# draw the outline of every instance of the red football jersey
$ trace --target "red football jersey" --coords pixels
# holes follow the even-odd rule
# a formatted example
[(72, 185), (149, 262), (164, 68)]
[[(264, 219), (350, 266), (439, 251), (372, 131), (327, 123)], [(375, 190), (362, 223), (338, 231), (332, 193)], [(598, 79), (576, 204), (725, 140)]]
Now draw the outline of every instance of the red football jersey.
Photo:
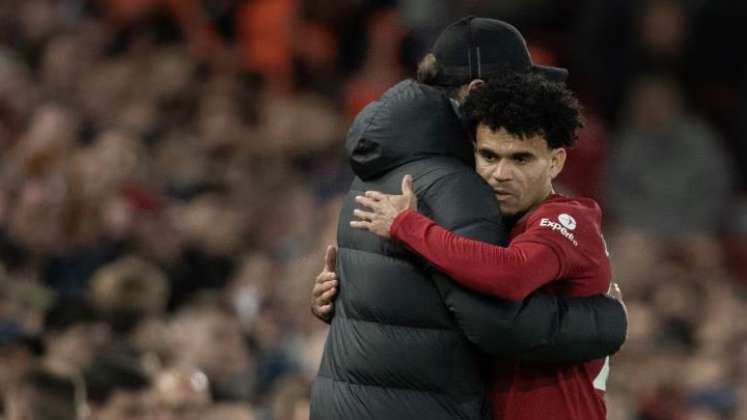
[[(601, 210), (594, 200), (552, 195), (535, 209), (520, 219), (512, 229), (510, 247), (504, 248), (464, 238), (444, 229), (423, 215), (410, 210), (398, 216), (391, 228), (391, 235), (425, 258), (460, 283), (477, 291), (506, 299), (517, 300), (538, 289), (563, 296), (587, 296), (604, 293), (608, 290), (611, 274), (608, 256), (601, 230)], [(600, 359), (581, 364), (558, 366), (526, 366), (512, 363), (496, 365), (492, 387), (492, 405), (495, 420), (603, 419), (607, 416), (603, 398), (608, 370), (608, 359)]]
[[(601, 210), (594, 200), (553, 195), (533, 211), (522, 218), (513, 228), (511, 234), (511, 245), (526, 243), (536, 243), (548, 246), (556, 253), (560, 262), (560, 269), (556, 280), (545, 286), (540, 290), (565, 296), (587, 296), (606, 293), (609, 287), (611, 272), (607, 250), (601, 230)], [(609, 357), (575, 365), (541, 367), (516, 364), (496, 366), (492, 391), (494, 419), (524, 420), (545, 419), (569, 420), (576, 419), (601, 420), (606, 418), (606, 409), (603, 397), (609, 370)]]

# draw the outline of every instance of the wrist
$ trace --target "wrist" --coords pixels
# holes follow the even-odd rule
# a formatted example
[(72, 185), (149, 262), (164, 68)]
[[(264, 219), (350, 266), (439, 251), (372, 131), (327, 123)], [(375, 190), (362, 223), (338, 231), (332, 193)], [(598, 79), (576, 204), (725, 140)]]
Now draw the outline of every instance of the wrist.
[(397, 233), (401, 228), (402, 225), (410, 215), (417, 212), (416, 210), (408, 208), (398, 213), (389, 229), (390, 237), (395, 238), (397, 237)]

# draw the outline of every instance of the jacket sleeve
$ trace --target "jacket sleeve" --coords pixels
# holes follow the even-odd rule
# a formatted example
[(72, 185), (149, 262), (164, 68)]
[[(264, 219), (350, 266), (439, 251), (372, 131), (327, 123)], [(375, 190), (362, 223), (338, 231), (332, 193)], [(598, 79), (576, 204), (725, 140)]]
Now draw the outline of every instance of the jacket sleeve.
[[(622, 305), (612, 299), (602, 296), (586, 298), (567, 298), (543, 294), (534, 294), (520, 302), (511, 302), (478, 294), (468, 290), (434, 270), (433, 278), (444, 301), (468, 339), (484, 352), (497, 357), (539, 362), (581, 362), (615, 353), (624, 344), (627, 328), (627, 319)], [(443, 227), (468, 238), (500, 245), (507, 243), (507, 230), (498, 222), (500, 218), (497, 204), (491, 191), (477, 175), (473, 172), (456, 174), (439, 179), (420, 195), (420, 209)]]

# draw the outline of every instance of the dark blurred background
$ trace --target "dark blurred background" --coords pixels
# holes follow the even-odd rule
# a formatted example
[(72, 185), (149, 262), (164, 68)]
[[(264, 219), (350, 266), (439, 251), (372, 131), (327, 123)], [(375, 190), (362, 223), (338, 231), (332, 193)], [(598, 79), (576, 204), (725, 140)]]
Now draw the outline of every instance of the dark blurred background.
[(747, 164), (747, 49), (744, 45), (745, 1), (707, 0), (0, 0), (0, 392), (5, 398), (6, 419), (14, 420), (19, 388), (47, 385), (34, 369), (71, 379), (82, 414), (103, 420), (156, 419), (307, 420), (309, 385), (317, 369), (327, 327), (309, 314), (310, 291), (326, 244), (334, 243), (340, 197), (352, 178), (343, 155), (342, 139), (354, 114), (396, 82), (411, 75), (443, 26), (467, 13), (511, 21), (526, 36), (535, 61), (569, 68), (569, 85), (585, 104), (586, 127), (558, 186), (563, 193), (593, 197), (602, 204), (616, 282), (621, 284), (630, 312), (630, 338), (613, 362), (607, 397), (610, 420), (747, 419)]

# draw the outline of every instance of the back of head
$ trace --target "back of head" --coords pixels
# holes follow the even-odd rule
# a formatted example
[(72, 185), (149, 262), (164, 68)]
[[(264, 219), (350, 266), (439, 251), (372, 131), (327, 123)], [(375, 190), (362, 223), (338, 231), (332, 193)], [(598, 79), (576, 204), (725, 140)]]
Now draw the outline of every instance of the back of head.
[(525, 40), (520, 32), (513, 26), (505, 22), (495, 19), (468, 16), (453, 23), (443, 30), (434, 44), (431, 52), (420, 62), (417, 73), (417, 80), (424, 84), (446, 88), (450, 96), (455, 97), (455, 91), (474, 80), (487, 80), (501, 75), (506, 72), (527, 73), (538, 73), (553, 81), (564, 82), (568, 74), (566, 69), (534, 64)]
[(84, 375), (89, 403), (100, 405), (105, 404), (116, 391), (137, 392), (148, 390), (151, 381), (140, 367), (135, 359), (123, 354), (105, 354), (97, 357), (89, 368), (85, 370)]
[(119, 259), (100, 268), (94, 275), (91, 282), (91, 300), (97, 312), (105, 316), (110, 323), (117, 329), (121, 331), (126, 331), (141, 319), (150, 316), (159, 314), (165, 309), (169, 294), (169, 285), (165, 274), (156, 266), (142, 259), (130, 256)]
[(78, 402), (75, 383), (69, 379), (52, 373), (42, 369), (33, 369), (22, 377), (16, 387), (11, 392), (8, 399), (7, 416), (8, 420), (77, 420)]
[(561, 83), (550, 81), (544, 75), (507, 72), (499, 76), (491, 79), (484, 85), (472, 92), (464, 103), (462, 109), (473, 137), (478, 125), (482, 124), (493, 130), (504, 129), (509, 133), (526, 139), (536, 135), (544, 136), (550, 149), (573, 146), (577, 139), (576, 130), (583, 127), (583, 122), (580, 105), (572, 92)]
[(429, 156), (440, 155), (458, 158), (469, 164), (473, 158), (471, 147), (467, 141), (462, 124), (449, 100), (440, 89), (406, 80), (389, 89), (379, 100), (368, 105), (355, 119), (348, 133), (346, 141), (346, 149), (352, 168), (356, 175), (365, 180), (376, 178), (396, 167)]

